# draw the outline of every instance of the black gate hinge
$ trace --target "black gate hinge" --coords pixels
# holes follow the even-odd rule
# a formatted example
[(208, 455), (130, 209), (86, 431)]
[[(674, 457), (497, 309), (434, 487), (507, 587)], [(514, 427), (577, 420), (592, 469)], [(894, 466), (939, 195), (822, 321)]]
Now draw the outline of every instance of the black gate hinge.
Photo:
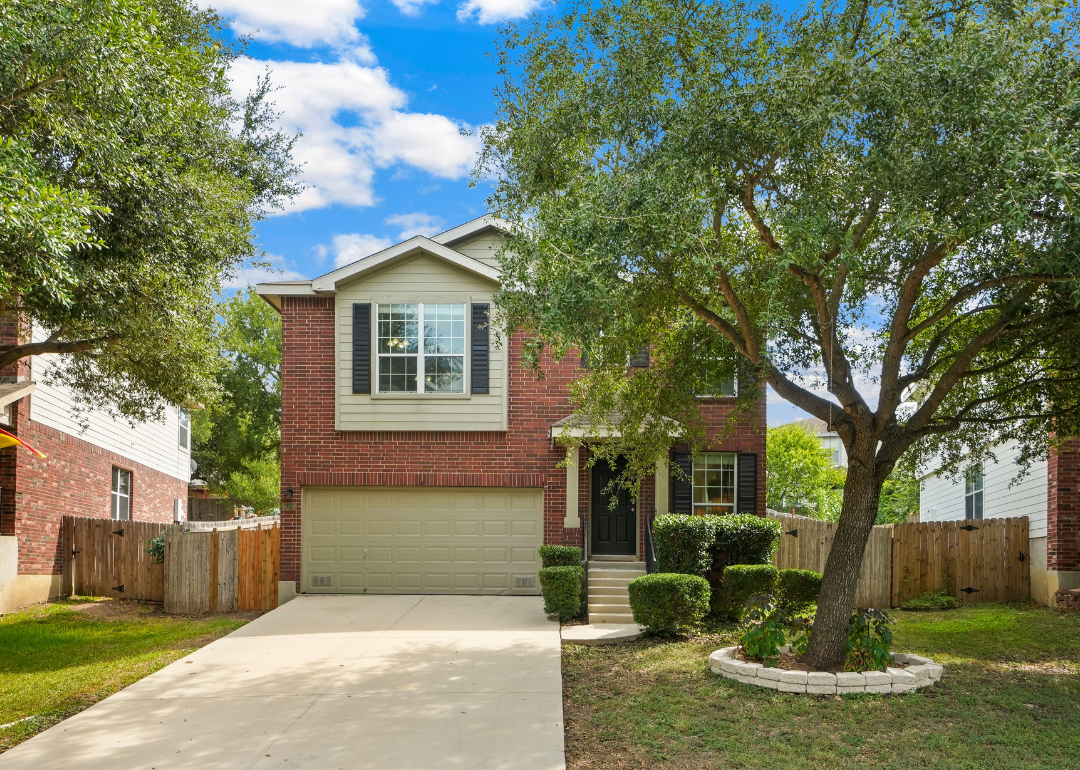
[(112, 534), (117, 535), (124, 536), (124, 529), (122, 528), (120, 529), (112, 532)]
[(965, 525), (967, 526), (960, 527), (960, 529), (968, 531), (975, 531), (979, 529), (980, 528), (972, 525)]
[(1026, 558), (1027, 558), (1023, 552), (1019, 552), (1018, 560), (1022, 562), (1026, 560)]
[(963, 592), (970, 595), (971, 594), (979, 591), (980, 590), (969, 586), (962, 589), (960, 590)]
[(118, 591), (116, 592), (124, 593), (124, 587), (125, 589), (124, 583), (120, 585), (112, 588), (113, 591)]
[(790, 535), (797, 538), (798, 536), (798, 530), (797, 528), (790, 531), (784, 533)]

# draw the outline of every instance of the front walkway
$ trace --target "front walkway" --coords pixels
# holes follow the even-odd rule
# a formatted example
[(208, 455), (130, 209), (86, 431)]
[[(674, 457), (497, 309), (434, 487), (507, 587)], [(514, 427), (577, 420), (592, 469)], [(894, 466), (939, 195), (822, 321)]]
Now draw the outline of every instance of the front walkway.
[(545, 619), (540, 597), (372, 596), (301, 596), (0, 756), (0, 770), (174, 770), (224, 770), (234, 768), (429, 770), (436, 768), (539, 770), (564, 769), (559, 624)]

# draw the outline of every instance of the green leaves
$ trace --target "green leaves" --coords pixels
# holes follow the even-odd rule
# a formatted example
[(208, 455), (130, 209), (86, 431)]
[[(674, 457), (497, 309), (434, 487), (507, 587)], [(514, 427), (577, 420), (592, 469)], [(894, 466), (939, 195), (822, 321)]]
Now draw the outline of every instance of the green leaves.
[(797, 508), (799, 514), (833, 522), (839, 517), (845, 474), (844, 469), (833, 467), (833, 457), (815, 434), (796, 423), (768, 429), (767, 446), (766, 505), (771, 508), (785, 513)]

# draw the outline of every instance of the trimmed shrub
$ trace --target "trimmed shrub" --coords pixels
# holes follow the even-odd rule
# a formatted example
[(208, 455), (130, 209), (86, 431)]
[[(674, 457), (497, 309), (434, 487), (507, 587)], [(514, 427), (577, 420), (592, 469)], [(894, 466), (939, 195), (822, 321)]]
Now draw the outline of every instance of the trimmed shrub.
[(745, 514), (718, 517), (719, 523), (713, 548), (717, 556), (723, 559), (724, 566), (739, 564), (768, 564), (777, 547), (782, 530), (779, 523), (767, 518)]
[(769, 595), (773, 593), (778, 573), (777, 569), (770, 564), (758, 564), (754, 565), (730, 565), (723, 570), (723, 593), (722, 602), (714, 603), (714, 609), (721, 609), (731, 618), (737, 620), (741, 618), (751, 597), (761, 595)]
[(561, 620), (569, 620), (577, 616), (580, 612), (582, 600), (582, 587), (584, 576), (584, 569), (580, 566), (552, 566), (543, 568), (538, 572), (546, 613)]
[(779, 571), (776, 582), (775, 595), (778, 606), (790, 615), (802, 612), (817, 603), (821, 590), (822, 574), (810, 570), (794, 569), (785, 569)]
[(671, 573), (654, 573), (631, 581), (628, 585), (629, 599), (635, 621), (646, 628), (650, 634), (671, 635), (688, 632), (702, 620), (708, 611), (710, 594), (709, 582), (699, 576)]
[(899, 609), (913, 611), (943, 611), (957, 609), (960, 605), (960, 601), (952, 594), (941, 591), (931, 593), (925, 592), (916, 597), (902, 601)]
[(656, 557), (656, 568), (659, 573), (677, 573), (704, 576), (710, 571), (713, 561), (712, 548), (720, 525), (718, 516), (696, 516), (685, 514), (663, 514), (656, 517), (653, 524), (653, 538)]
[(537, 550), (542, 562), (542, 567), (573, 566), (578, 566), (582, 565), (583, 558), (581, 549), (574, 546), (552, 545), (544, 545)]

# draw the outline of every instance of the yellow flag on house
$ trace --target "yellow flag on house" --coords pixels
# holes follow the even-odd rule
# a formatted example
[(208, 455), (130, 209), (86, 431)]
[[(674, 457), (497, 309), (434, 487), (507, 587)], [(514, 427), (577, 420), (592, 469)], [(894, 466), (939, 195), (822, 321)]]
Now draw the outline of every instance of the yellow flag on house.
[(45, 459), (45, 455), (16, 436), (0, 428), (0, 448), (4, 448), (17, 445), (21, 445), (43, 459)]

